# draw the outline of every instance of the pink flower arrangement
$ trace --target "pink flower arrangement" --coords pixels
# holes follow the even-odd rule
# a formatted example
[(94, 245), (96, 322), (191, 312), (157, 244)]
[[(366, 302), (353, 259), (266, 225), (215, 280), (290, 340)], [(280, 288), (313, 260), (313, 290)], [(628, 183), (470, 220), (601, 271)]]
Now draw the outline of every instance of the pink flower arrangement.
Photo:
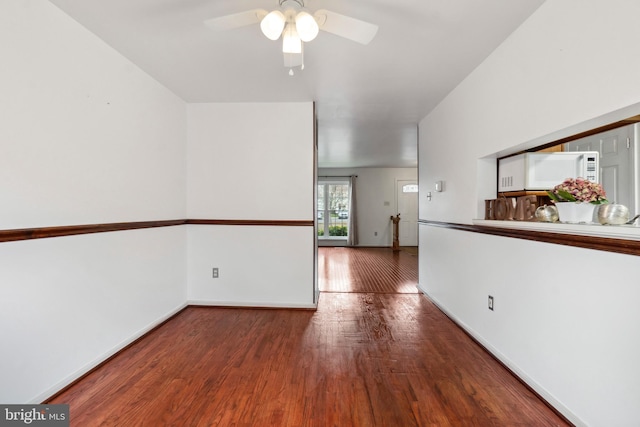
[(600, 184), (579, 177), (577, 178), (568, 178), (562, 183), (556, 186), (551, 190), (547, 192), (550, 198), (555, 202), (579, 202), (595, 204), (603, 204), (608, 203), (604, 189)]

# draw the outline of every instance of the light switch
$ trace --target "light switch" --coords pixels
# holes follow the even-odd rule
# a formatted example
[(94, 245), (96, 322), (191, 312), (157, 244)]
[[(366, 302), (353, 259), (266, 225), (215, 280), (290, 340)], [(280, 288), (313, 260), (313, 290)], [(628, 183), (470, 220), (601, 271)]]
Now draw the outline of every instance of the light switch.
[(435, 191), (440, 192), (444, 191), (443, 190), (443, 181), (436, 181), (435, 184)]

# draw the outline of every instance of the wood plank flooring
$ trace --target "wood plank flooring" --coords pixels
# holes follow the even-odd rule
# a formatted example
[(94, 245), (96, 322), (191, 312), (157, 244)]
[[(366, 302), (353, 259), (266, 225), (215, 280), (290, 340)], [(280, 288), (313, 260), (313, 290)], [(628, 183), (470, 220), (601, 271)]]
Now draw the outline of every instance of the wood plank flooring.
[(319, 289), (323, 292), (361, 292), (384, 293), (418, 293), (418, 258), (415, 250), (409, 250), (393, 251), (389, 248), (360, 248), (338, 247), (320, 247), (318, 251)]
[(189, 307), (55, 398), (49, 403), (69, 403), (72, 426), (414, 426), (556, 426), (568, 425), (446, 317), (422, 294), (322, 292), (317, 311), (305, 310)]

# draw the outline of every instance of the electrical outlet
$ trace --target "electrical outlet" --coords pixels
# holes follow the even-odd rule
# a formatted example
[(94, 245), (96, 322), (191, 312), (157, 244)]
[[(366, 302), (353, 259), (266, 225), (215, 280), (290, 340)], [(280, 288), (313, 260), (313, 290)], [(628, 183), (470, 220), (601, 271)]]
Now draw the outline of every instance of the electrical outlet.
[(219, 268), (213, 268), (213, 276), (211, 277), (215, 278), (218, 278), (219, 276)]
[(494, 310), (494, 300), (493, 296), (489, 295), (488, 298), (488, 309), (492, 311)]

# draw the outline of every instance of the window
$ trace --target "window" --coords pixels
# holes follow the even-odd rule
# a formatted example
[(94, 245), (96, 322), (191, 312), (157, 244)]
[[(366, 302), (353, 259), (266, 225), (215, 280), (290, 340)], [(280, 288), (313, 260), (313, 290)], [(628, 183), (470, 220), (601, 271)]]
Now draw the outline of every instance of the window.
[(348, 238), (349, 228), (349, 217), (350, 213), (349, 198), (350, 186), (348, 180), (331, 178), (331, 180), (321, 181), (318, 185), (317, 215), (318, 227), (318, 239), (339, 239), (343, 240)]
[(420, 190), (418, 190), (418, 185), (416, 184), (407, 184), (402, 187), (402, 192), (405, 193), (416, 193)]

